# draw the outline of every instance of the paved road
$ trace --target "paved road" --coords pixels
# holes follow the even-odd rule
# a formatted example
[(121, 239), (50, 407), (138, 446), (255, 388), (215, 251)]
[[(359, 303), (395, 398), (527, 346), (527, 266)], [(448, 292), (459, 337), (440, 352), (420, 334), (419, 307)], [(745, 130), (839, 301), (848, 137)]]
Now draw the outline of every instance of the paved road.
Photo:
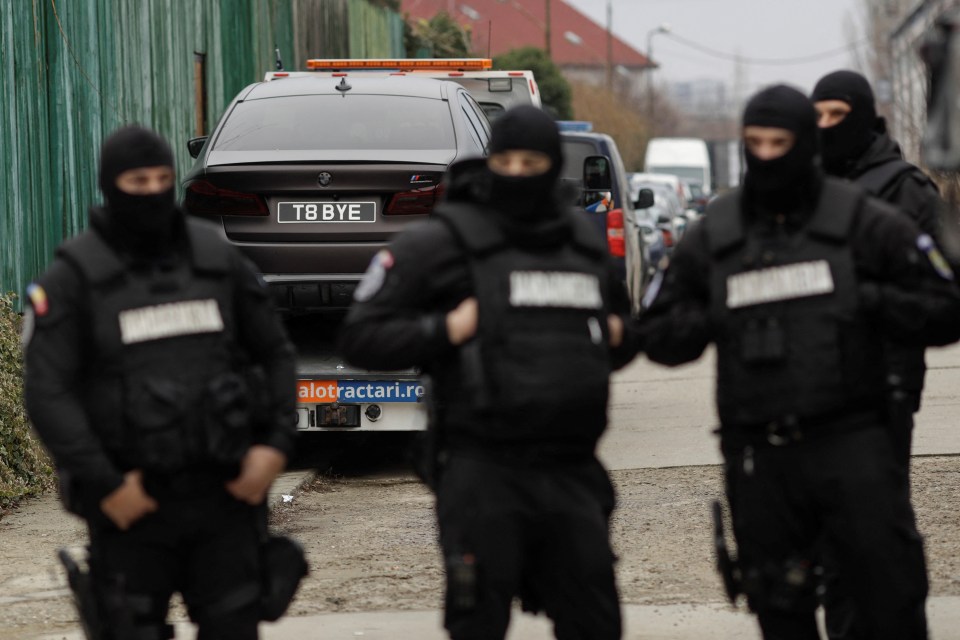
[[(610, 415), (611, 427), (601, 443), (600, 454), (610, 469), (627, 469), (718, 464), (720, 460), (716, 437), (711, 434), (717, 423), (714, 401), (714, 355), (711, 349), (699, 362), (675, 368), (661, 367), (641, 358), (614, 377)], [(960, 347), (928, 350), (928, 374), (922, 410), (918, 416), (914, 444), (915, 455), (960, 454), (960, 429), (956, 426), (960, 411)]]
[[(615, 377), (610, 414), (612, 426), (601, 444), (601, 456), (612, 469), (630, 469), (717, 464), (719, 460), (715, 437), (710, 433), (717, 421), (713, 407), (713, 356), (711, 352), (698, 363), (668, 370), (641, 359)], [(263, 625), (264, 640), (359, 638), (402, 640), (440, 640), (446, 637), (440, 627), (440, 612), (433, 610), (397, 612), (343, 613), (284, 619), (279, 624)], [(625, 605), (624, 610), (627, 640), (693, 640), (707, 637), (722, 640), (760, 638), (752, 616), (716, 604), (659, 606)], [(960, 454), (960, 431), (954, 424), (960, 412), (960, 346), (931, 352), (927, 392), (916, 435), (916, 452), (921, 455)], [(960, 598), (932, 598), (928, 607), (931, 618), (932, 637), (936, 640), (960, 639)], [(507, 640), (545, 640), (553, 637), (545, 619), (517, 615)], [(291, 492), (304, 474), (290, 474), (275, 495)], [(80, 633), (44, 636), (48, 640), (82, 640)], [(179, 625), (177, 637), (192, 637), (189, 625)]]

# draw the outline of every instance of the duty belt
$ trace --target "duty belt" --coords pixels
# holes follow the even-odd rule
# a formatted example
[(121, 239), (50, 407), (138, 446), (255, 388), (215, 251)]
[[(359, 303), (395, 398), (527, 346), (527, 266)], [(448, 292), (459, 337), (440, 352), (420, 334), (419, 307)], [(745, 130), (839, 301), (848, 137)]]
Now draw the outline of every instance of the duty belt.
[(814, 416), (800, 416), (790, 414), (762, 423), (743, 425), (726, 425), (717, 430), (723, 440), (730, 445), (754, 445), (785, 446), (819, 438), (871, 428), (881, 428), (883, 423), (881, 410), (847, 410)]
[(226, 482), (236, 475), (236, 469), (228, 469), (221, 467), (206, 469), (188, 469), (175, 473), (164, 473), (144, 472), (144, 487), (150, 495), (156, 498), (164, 498), (208, 495), (212, 492), (222, 491)]

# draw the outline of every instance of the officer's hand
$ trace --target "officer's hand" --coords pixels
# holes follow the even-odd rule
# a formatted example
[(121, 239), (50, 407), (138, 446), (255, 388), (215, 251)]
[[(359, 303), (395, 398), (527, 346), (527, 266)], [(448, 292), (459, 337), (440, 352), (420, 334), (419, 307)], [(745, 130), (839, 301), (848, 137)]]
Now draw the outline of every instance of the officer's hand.
[(448, 338), (452, 345), (459, 346), (475, 336), (477, 331), (478, 321), (478, 303), (476, 297), (470, 297), (461, 302), (456, 308), (448, 313), (446, 317), (446, 326)]
[(622, 344), (624, 331), (624, 325), (622, 320), (618, 315), (608, 315), (609, 343), (610, 347), (618, 347)]
[(276, 448), (264, 445), (254, 445), (247, 451), (241, 464), (241, 469), (238, 476), (226, 484), (227, 491), (238, 500), (253, 505), (257, 505), (263, 502), (272, 483), (284, 468), (286, 463), (286, 456)]
[(145, 492), (142, 482), (142, 472), (138, 470), (126, 472), (122, 485), (101, 500), (100, 507), (104, 514), (121, 530), (127, 530), (138, 520), (149, 513), (156, 511), (158, 507), (157, 502)]

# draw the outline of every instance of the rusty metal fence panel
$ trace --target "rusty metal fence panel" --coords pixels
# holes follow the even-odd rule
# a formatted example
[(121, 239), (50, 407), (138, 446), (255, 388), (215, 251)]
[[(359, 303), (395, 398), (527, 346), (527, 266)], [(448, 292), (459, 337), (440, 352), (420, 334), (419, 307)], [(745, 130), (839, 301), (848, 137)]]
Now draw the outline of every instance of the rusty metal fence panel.
[(22, 292), (26, 284), (47, 266), (57, 244), (85, 227), (88, 205), (101, 201), (97, 183), (98, 150), (103, 137), (121, 124), (140, 123), (154, 128), (172, 141), (180, 175), (192, 164), (184, 142), (194, 135), (197, 125), (195, 78), (196, 53), (204, 56), (206, 126), (211, 128), (235, 94), (273, 68), (277, 47), (288, 70), (301, 68), (306, 58), (316, 56), (403, 56), (401, 17), (392, 11), (368, 5), (366, 0), (41, 0), (0, 0), (0, 69), (4, 77), (0, 115), (0, 291)]

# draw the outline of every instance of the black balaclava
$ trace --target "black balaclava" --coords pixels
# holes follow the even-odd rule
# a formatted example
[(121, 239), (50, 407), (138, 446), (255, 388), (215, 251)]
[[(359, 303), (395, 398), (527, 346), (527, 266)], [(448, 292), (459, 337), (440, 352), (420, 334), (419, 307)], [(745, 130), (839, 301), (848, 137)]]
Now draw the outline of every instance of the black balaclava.
[(510, 219), (519, 223), (533, 223), (545, 221), (557, 217), (559, 210), (554, 201), (554, 195), (563, 162), (560, 134), (554, 120), (542, 110), (532, 106), (523, 105), (509, 109), (493, 123), (489, 148), (489, 154), (511, 150), (531, 150), (545, 153), (551, 159), (551, 166), (545, 173), (534, 176), (520, 177), (504, 176), (490, 171), (490, 204)]
[(127, 126), (117, 130), (106, 139), (101, 147), (99, 183), (106, 201), (106, 220), (111, 236), (127, 250), (133, 253), (156, 255), (167, 251), (172, 241), (180, 214), (176, 206), (174, 186), (162, 193), (146, 195), (133, 195), (119, 189), (116, 184), (117, 177), (130, 169), (145, 167), (165, 166), (174, 167), (174, 157), (169, 144), (155, 132), (139, 126)]
[(751, 153), (748, 149), (744, 150), (747, 168), (744, 186), (749, 206), (756, 208), (761, 212), (780, 213), (789, 213), (814, 201), (818, 194), (819, 186), (819, 174), (816, 164), (818, 149), (817, 118), (816, 112), (810, 100), (800, 91), (785, 85), (776, 85), (760, 91), (748, 103), (743, 114), (743, 126), (772, 127), (786, 129), (795, 135), (794, 145), (783, 156), (770, 160), (762, 160)]
[(811, 96), (813, 102), (828, 100), (839, 100), (848, 104), (852, 109), (841, 122), (833, 126), (820, 130), (822, 146), (822, 156), (824, 169), (832, 175), (845, 176), (854, 162), (865, 152), (874, 139), (878, 124), (874, 95), (869, 83), (863, 76), (855, 72), (843, 70), (831, 73), (825, 76), (817, 83)]

